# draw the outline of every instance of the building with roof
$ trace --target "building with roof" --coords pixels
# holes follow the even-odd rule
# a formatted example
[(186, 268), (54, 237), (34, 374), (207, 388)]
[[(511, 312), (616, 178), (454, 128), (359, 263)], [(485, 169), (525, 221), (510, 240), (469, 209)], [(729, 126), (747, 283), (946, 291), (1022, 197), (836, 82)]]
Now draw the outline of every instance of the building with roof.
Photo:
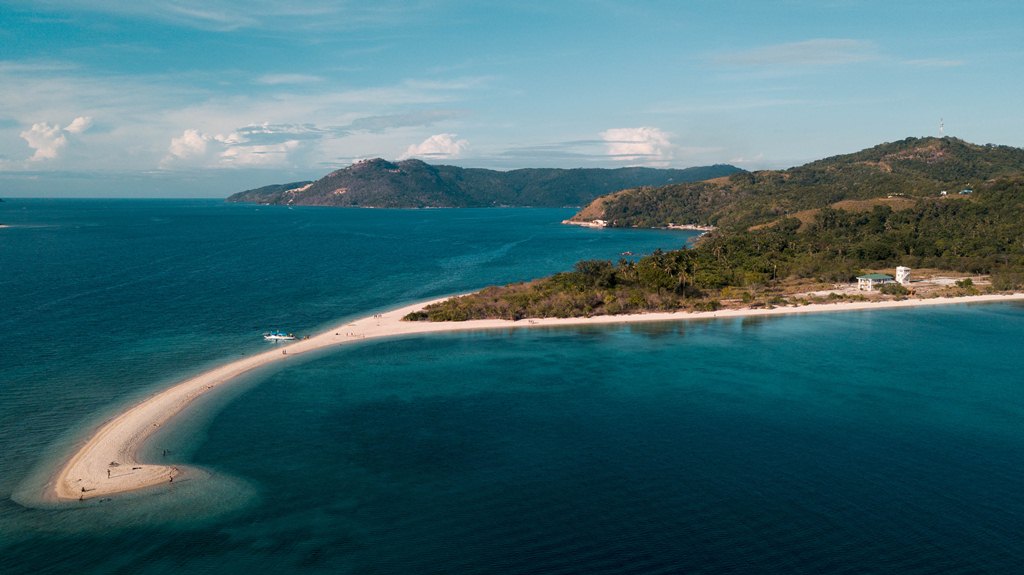
[(858, 286), (858, 290), (871, 291), (877, 287), (882, 285), (896, 283), (894, 278), (892, 276), (885, 274), (873, 273), (860, 276), (857, 276)]
[(898, 266), (896, 269), (896, 274), (895, 281), (900, 284), (907, 287), (910, 283), (910, 275), (911, 269), (907, 267), (903, 266)]

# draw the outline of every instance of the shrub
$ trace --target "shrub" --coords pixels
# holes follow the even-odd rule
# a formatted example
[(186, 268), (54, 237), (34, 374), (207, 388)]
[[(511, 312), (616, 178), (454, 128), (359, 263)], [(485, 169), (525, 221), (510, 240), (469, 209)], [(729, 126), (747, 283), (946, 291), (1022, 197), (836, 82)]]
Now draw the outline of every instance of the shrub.
[(693, 307), (694, 311), (716, 311), (721, 308), (720, 301), (711, 299), (713, 300), (706, 300), (695, 303)]
[(992, 288), (999, 291), (1009, 291), (1019, 289), (1024, 286), (1024, 273), (1020, 272), (1003, 271), (992, 274)]
[(898, 283), (883, 284), (879, 289), (879, 292), (886, 295), (899, 296), (904, 296), (909, 295), (910, 291), (904, 286)]

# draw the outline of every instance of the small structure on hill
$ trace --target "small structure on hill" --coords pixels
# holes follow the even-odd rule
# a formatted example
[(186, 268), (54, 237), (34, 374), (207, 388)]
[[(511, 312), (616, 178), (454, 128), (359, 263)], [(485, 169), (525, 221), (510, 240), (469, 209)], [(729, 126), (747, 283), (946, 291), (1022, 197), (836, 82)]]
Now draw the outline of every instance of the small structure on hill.
[(895, 283), (895, 279), (891, 275), (874, 273), (860, 276), (857, 277), (859, 290), (870, 291), (881, 285)]
[(907, 267), (903, 266), (898, 266), (896, 269), (895, 281), (901, 285), (906, 286), (910, 283), (910, 275), (911, 269)]

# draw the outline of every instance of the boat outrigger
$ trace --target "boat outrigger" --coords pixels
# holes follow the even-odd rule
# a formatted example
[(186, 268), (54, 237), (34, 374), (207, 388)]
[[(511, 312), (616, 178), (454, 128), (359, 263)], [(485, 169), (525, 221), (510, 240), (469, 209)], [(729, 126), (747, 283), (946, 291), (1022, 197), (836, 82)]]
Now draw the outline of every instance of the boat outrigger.
[(269, 341), (277, 341), (294, 340), (297, 338), (292, 334), (286, 334), (280, 331), (271, 331), (273, 332), (264, 333), (263, 336), (264, 340)]

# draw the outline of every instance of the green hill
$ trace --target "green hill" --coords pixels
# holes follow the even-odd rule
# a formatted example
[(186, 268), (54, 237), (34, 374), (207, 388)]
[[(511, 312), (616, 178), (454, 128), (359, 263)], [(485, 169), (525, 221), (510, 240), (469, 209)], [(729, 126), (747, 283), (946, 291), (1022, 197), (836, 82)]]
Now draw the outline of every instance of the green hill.
[(627, 190), (598, 199), (573, 218), (578, 221), (600, 219), (615, 227), (661, 227), (670, 224), (699, 224), (726, 227), (745, 227), (761, 224), (809, 210), (829, 206), (844, 200), (864, 200), (891, 196), (913, 198), (934, 197), (944, 190), (955, 194), (964, 188), (1004, 176), (1024, 173), (1024, 150), (1007, 146), (977, 145), (950, 137), (944, 138), (909, 138), (899, 142), (887, 143), (854, 153), (827, 158), (789, 169), (739, 173), (706, 182)]
[(504, 172), (492, 170), (428, 164), (418, 160), (391, 162), (381, 159), (361, 161), (311, 183), (305, 182), (264, 187), (233, 194), (226, 201), (269, 204), (393, 208), (526, 206), (543, 207), (581, 206), (603, 194), (629, 187), (663, 185), (675, 182), (689, 182), (729, 175), (741, 171), (733, 166), (721, 165), (681, 169), (624, 168), (616, 169), (523, 169)]
[(289, 183), (269, 185), (254, 189), (248, 190), (234, 194), (228, 198), (228, 201), (240, 203), (268, 203), (267, 198), (281, 197), (286, 192), (293, 190), (297, 190), (313, 183), (312, 181), (302, 181)]
[[(980, 289), (997, 292), (1024, 289), (1024, 150), (1001, 146), (978, 146), (948, 138), (910, 139), (816, 162), (788, 170), (735, 175), (717, 181), (620, 192), (587, 207), (591, 215), (600, 209), (613, 225), (664, 225), (669, 222), (716, 223), (721, 226), (687, 249), (654, 253), (635, 260), (579, 262), (574, 270), (522, 284), (493, 288), (431, 306), (407, 319), (451, 320), (611, 314), (660, 310), (694, 310), (807, 303), (825, 293), (839, 299), (867, 297), (861, 292), (840, 289), (861, 272), (906, 266), (945, 279), (946, 283), (891, 287), (889, 295), (874, 293), (870, 297), (906, 297), (911, 290), (919, 297), (975, 294)], [(970, 279), (952, 280), (970, 275), (980, 279), (977, 287)]]

